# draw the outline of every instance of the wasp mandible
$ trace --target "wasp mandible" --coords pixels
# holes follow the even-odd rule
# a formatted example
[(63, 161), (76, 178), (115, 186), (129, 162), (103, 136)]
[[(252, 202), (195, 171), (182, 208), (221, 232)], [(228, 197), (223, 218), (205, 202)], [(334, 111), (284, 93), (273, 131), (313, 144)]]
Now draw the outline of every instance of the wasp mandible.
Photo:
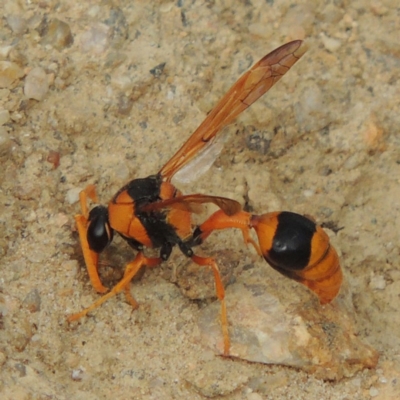
[[(231, 228), (241, 229), (245, 244), (252, 244), (257, 252), (264, 257), (270, 266), (282, 274), (305, 285), (317, 295), (321, 303), (327, 303), (334, 299), (338, 293), (342, 282), (342, 274), (337, 253), (322, 228), (309, 218), (292, 212), (273, 212), (261, 215), (254, 215), (243, 210), (240, 203), (229, 198), (200, 194), (183, 195), (171, 182), (174, 175), (212, 142), (220, 131), (273, 86), (300, 58), (306, 50), (302, 40), (294, 40), (276, 49), (264, 57), (245, 73), (237, 81), (207, 116), (197, 129), (175, 154), (156, 174), (130, 181), (115, 194), (107, 206), (99, 205), (89, 211), (87, 204), (88, 197), (97, 203), (94, 186), (90, 185), (80, 193), (81, 214), (75, 217), (83, 254), (91, 283), (96, 291), (105, 294), (86, 309), (69, 317), (68, 321), (76, 321), (124, 289), (127, 301), (136, 309), (138, 304), (130, 292), (130, 282), (142, 266), (153, 267), (168, 259), (174, 247), (178, 246), (181, 252), (196, 264), (211, 268), (215, 279), (216, 293), (221, 305), (221, 322), (223, 337), (223, 355), (229, 355), (230, 343), (224, 288), (217, 263), (212, 257), (203, 257), (195, 254), (193, 249), (202, 244), (213, 231)], [(98, 272), (98, 256), (112, 241), (114, 233), (118, 233), (137, 253), (133, 261), (126, 265), (123, 278), (109, 291), (101, 282)], [(196, 226), (192, 220), (196, 204), (212, 203), (219, 208), (204, 222)], [(159, 257), (147, 257), (144, 253), (145, 247), (159, 249)], [(253, 240), (250, 235), (251, 228), (255, 231), (258, 241)]]

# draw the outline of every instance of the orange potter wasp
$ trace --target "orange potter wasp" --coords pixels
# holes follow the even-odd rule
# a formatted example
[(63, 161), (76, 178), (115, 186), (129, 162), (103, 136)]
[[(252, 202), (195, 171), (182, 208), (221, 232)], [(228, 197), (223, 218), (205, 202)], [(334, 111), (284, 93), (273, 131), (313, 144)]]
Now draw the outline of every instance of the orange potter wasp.
[[(221, 304), (221, 322), (223, 337), (223, 355), (229, 355), (230, 343), (224, 288), (216, 261), (210, 257), (202, 257), (195, 254), (193, 248), (203, 243), (213, 231), (230, 228), (241, 229), (245, 244), (251, 243), (258, 253), (278, 272), (305, 285), (319, 297), (321, 303), (328, 303), (337, 296), (342, 280), (342, 274), (337, 253), (330, 244), (327, 234), (309, 218), (290, 212), (274, 212), (261, 215), (254, 215), (244, 211), (237, 201), (223, 197), (199, 194), (184, 195), (170, 182), (177, 172), (210, 144), (223, 127), (232, 122), (237, 116), (271, 88), (299, 59), (306, 52), (302, 41), (296, 40), (281, 46), (264, 57), (240, 78), (207, 116), (203, 122), (172, 158), (163, 166), (157, 174), (131, 181), (117, 192), (107, 206), (97, 205), (89, 212), (87, 204), (88, 197), (97, 202), (93, 184), (80, 193), (81, 214), (75, 217), (85, 262), (91, 282), (97, 292), (104, 293), (109, 290), (101, 283), (98, 273), (98, 255), (111, 243), (115, 231), (137, 252), (135, 259), (126, 265), (123, 278), (107, 293), (81, 312), (70, 316), (68, 321), (74, 321), (84, 316), (111, 297), (124, 290), (127, 301), (136, 309), (139, 305), (130, 293), (130, 282), (142, 266), (153, 267), (168, 259), (174, 247), (178, 246), (182, 253), (198, 265), (211, 268), (214, 274), (217, 296)], [(192, 218), (196, 204), (212, 203), (220, 209), (199, 225), (194, 225)], [(159, 257), (146, 257), (143, 252), (146, 247), (159, 249)], [(249, 236), (253, 228), (258, 238), (258, 243)]]

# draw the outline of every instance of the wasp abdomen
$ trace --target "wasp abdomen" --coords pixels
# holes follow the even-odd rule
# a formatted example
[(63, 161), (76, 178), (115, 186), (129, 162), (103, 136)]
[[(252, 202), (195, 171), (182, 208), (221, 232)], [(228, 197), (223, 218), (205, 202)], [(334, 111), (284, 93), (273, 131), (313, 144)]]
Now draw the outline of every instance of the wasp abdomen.
[(328, 303), (337, 295), (341, 285), (342, 277), (338, 256), (335, 250), (330, 244), (328, 235), (315, 222), (308, 218), (292, 212), (275, 212), (252, 217), (251, 223), (257, 234), (261, 251), (265, 259), (275, 270), (288, 277), (304, 284), (317, 294), (321, 303)]
[(306, 218), (301, 215), (289, 212), (281, 212), (274, 216), (277, 220), (275, 233), (272, 241), (272, 245), (268, 252), (264, 255), (271, 264), (279, 270), (282, 269), (289, 271), (304, 269), (309, 264), (311, 256), (311, 245), (312, 239), (316, 231), (316, 226), (314, 222)]

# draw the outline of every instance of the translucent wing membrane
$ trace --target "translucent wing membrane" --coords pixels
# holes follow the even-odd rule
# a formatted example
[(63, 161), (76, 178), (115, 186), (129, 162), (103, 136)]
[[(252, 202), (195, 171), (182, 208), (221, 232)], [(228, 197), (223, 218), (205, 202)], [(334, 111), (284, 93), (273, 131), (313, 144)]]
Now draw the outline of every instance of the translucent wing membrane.
[(230, 123), (242, 112), (246, 109), (271, 88), (299, 59), (305, 53), (306, 48), (301, 40), (297, 40), (288, 43), (276, 49), (264, 57), (242, 76), (231, 88), (208, 115), (202, 123), (178, 151), (165, 165), (159, 172), (168, 182), (177, 171), (185, 165), (214, 138), (221, 129)]
[(195, 207), (193, 206), (200, 204), (210, 203), (214, 204), (224, 211), (228, 216), (231, 216), (242, 210), (239, 202), (228, 198), (216, 196), (197, 194), (193, 194), (191, 195), (186, 195), (173, 198), (148, 204), (140, 209), (141, 212), (148, 212), (167, 209), (171, 209), (175, 208), (190, 212), (193, 212)]

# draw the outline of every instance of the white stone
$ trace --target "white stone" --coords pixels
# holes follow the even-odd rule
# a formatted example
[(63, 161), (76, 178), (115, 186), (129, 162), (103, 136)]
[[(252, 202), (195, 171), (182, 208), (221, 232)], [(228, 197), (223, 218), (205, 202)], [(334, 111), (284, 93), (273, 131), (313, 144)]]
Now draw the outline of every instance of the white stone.
[(40, 101), (45, 97), (49, 89), (49, 85), (46, 73), (43, 68), (39, 67), (35, 67), (28, 74), (25, 80), (24, 93), (26, 97)]
[(10, 115), (9, 111), (4, 109), (0, 109), (0, 126), (1, 126), (9, 122), (10, 120)]

